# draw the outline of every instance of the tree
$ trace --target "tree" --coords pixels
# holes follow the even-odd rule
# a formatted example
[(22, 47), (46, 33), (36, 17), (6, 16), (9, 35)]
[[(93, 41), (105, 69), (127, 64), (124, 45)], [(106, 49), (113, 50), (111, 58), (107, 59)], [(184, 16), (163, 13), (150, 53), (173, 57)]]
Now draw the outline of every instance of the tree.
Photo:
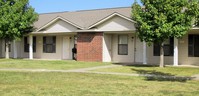
[(164, 41), (170, 38), (180, 38), (185, 35), (190, 28), (192, 28), (195, 19), (199, 19), (195, 17), (197, 13), (198, 15), (198, 8), (199, 10), (198, 4), (198, 0), (141, 0), (142, 5), (144, 6), (139, 5), (136, 1), (132, 6), (132, 19), (137, 22), (136, 27), (138, 32), (138, 36), (141, 40), (147, 42), (150, 46), (152, 42), (153, 43), (158, 43), (160, 46), (160, 67), (164, 67), (164, 50), (163, 45), (164, 47)]
[(24, 35), (32, 31), (33, 29), (33, 23), (37, 20), (38, 16), (38, 15), (34, 10), (29, 4), (29, 0), (0, 0), (0, 39), (5, 41), (6, 49), (6, 53), (5, 55), (8, 60), (9, 58), (9, 42), (22, 38), (23, 36)]
[(196, 26), (199, 26), (199, 6), (198, 8), (198, 12), (196, 20)]

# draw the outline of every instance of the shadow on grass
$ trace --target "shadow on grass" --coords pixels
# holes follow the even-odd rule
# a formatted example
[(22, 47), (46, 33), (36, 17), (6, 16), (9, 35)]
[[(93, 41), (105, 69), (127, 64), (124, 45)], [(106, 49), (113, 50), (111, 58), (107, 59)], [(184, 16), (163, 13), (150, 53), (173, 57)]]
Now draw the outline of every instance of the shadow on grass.
[(159, 67), (159, 65), (156, 65), (152, 64), (154, 65), (150, 64), (145, 65), (141, 64), (137, 64), (127, 63), (112, 63), (112, 64), (125, 66), (134, 67)]
[(155, 70), (147, 70), (133, 69), (132, 67), (132, 71), (135, 71), (142, 76), (144, 76), (147, 81), (169, 81), (182, 82), (186, 82), (186, 81), (194, 79), (193, 77), (183, 76), (178, 76), (168, 73), (159, 72)]
[(159, 65), (148, 65), (138, 64), (135, 64), (131, 65), (125, 65), (123, 66), (136, 67), (159, 67)]

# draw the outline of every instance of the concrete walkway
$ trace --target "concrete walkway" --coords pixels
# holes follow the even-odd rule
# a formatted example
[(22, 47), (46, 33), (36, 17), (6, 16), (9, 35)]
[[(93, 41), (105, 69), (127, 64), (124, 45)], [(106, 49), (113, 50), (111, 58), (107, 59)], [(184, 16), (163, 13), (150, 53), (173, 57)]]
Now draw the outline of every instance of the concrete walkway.
[[(29, 72), (80, 72), (84, 73), (82, 72), (87, 73), (89, 71), (99, 69), (110, 68), (119, 67), (122, 65), (108, 65), (106, 66), (99, 66), (95, 67), (83, 68), (76, 69), (64, 70), (57, 70), (43, 69), (25, 69), (11, 68), (1, 68), (0, 71), (14, 71)], [(91, 73), (90, 71), (89, 73)]]
[(103, 69), (108, 68), (121, 67), (123, 65), (108, 65), (106, 66), (99, 66), (95, 67), (83, 68), (77, 69), (67, 70), (70, 72), (84, 72), (98, 69)]
[[(13, 71), (28, 72), (64, 72), (68, 73), (66, 72), (71, 73), (71, 72), (78, 73), (85, 73), (98, 74), (102, 74), (113, 75), (128, 76), (140, 76), (151, 77), (166, 78), (176, 78), (176, 76), (163, 76), (159, 75), (145, 74), (128, 73), (124, 73), (110, 72), (92, 72), (92, 70), (100, 69), (109, 68), (120, 67), (123, 65), (109, 65), (105, 66), (99, 66), (95, 67), (83, 68), (78, 69), (64, 70), (57, 70), (41, 69), (24, 69), (10, 68), (0, 69), (0, 71)], [(199, 74), (197, 74), (190, 77), (194, 79), (192, 80), (199, 80)], [(183, 77), (179, 77), (182, 78), (187, 78), (185, 77), (181, 76)]]
[(199, 74), (194, 75), (191, 77), (194, 77), (193, 80), (199, 80)]

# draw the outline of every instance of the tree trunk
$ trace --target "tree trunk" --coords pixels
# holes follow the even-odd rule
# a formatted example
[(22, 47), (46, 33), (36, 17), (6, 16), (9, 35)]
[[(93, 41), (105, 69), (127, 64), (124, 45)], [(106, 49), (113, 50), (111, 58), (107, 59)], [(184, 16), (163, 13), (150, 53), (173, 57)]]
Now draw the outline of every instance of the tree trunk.
[(5, 48), (6, 50), (5, 55), (5, 59), (9, 59), (9, 41), (7, 40), (5, 40)]
[(160, 48), (160, 63), (159, 67), (163, 68), (164, 66), (164, 43), (161, 43)]

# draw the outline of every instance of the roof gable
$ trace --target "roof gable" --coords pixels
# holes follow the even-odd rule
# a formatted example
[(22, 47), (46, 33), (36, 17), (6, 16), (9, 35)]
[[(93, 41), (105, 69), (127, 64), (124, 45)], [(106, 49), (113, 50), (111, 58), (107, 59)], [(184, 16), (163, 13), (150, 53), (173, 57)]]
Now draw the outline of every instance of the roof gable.
[(136, 30), (135, 26), (135, 22), (129, 20), (121, 17), (121, 16), (116, 15), (114, 16), (111, 18), (110, 18), (99, 24), (98, 24), (94, 27), (92, 27), (96, 29), (94, 30), (103, 31), (132, 31)]
[(46, 30), (44, 29), (47, 28), (53, 24), (60, 20), (69, 24), (79, 29), (84, 29), (74, 23), (66, 19), (59, 16), (55, 18), (49, 22), (38, 29), (37, 32), (40, 31)]
[(107, 21), (116, 16), (117, 16), (130, 22), (135, 23), (137, 23), (131, 19), (130, 18), (116, 12), (100, 20), (88, 27), (88, 29), (90, 29), (99, 25)]
[(45, 29), (46, 34), (47, 33), (51, 33), (51, 32), (55, 33), (60, 32), (73, 32), (77, 30), (78, 30), (77, 27), (74, 26), (68, 23), (63, 21), (64, 20), (57, 20), (57, 21), (46, 28)]

